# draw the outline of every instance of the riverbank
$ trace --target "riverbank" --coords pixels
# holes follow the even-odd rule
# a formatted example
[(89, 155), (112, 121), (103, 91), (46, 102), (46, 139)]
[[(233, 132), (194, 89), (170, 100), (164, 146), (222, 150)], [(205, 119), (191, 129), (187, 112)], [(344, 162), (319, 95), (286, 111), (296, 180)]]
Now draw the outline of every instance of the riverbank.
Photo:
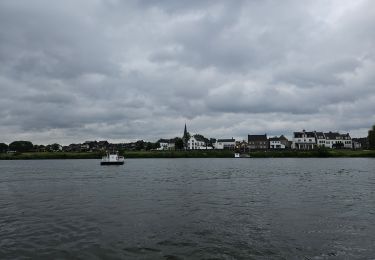
[(375, 150), (331, 150), (321, 149), (323, 150), (301, 151), (296, 150), (278, 151), (255, 151), (250, 153), (251, 158), (335, 158), (346, 157), (351, 158), (362, 157), (366, 158), (371, 157), (375, 157)]
[[(253, 151), (248, 154), (252, 158), (314, 158), (337, 157), (375, 157), (375, 150), (325, 150), (303, 151), (290, 150), (286, 151)], [(126, 151), (120, 154), (125, 156), (125, 158), (234, 158), (234, 152), (226, 150), (195, 150), (193, 151)], [(26, 160), (49, 159), (100, 159), (105, 153), (93, 152), (31, 152), (29, 153), (4, 153), (0, 154), (0, 160)]]
[(30, 152), (26, 153), (1, 153), (0, 156), (0, 160), (28, 160), (49, 159), (99, 159), (102, 157), (102, 153), (84, 152)]

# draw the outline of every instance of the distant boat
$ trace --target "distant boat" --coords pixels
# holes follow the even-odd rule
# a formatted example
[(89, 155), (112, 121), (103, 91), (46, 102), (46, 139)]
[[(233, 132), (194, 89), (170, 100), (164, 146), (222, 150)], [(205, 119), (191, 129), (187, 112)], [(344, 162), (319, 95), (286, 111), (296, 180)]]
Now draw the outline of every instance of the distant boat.
[(123, 156), (119, 156), (118, 153), (110, 153), (108, 152), (106, 156), (103, 156), (101, 161), (101, 165), (123, 165), (124, 163), (124, 158)]
[(245, 153), (239, 154), (241, 153), (235, 153), (234, 156), (236, 158), (250, 158), (250, 155)]

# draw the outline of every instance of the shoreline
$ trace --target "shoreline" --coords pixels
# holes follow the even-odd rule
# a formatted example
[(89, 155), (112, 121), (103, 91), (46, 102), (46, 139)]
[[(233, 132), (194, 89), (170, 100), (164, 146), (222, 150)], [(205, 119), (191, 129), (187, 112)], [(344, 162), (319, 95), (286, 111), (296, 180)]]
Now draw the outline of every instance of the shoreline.
[[(251, 156), (248, 158), (375, 158), (375, 150), (317, 150), (307, 151), (287, 150), (285, 151), (255, 151), (248, 153), (244, 153), (245, 156)], [(119, 153), (129, 159), (146, 158), (234, 158), (234, 151), (222, 150), (195, 150), (193, 151), (128, 151)], [(100, 159), (105, 153), (95, 152), (30, 152), (28, 153), (16, 153), (12, 154), (4, 153), (0, 153), (0, 160), (35, 160), (58, 159)]]

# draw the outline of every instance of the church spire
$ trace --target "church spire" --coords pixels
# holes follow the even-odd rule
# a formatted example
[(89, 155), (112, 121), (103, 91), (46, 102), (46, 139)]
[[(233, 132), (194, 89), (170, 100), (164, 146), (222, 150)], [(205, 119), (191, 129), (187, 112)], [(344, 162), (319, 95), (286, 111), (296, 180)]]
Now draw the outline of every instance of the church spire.
[(188, 133), (186, 124), (185, 122), (184, 133), (182, 139), (184, 144), (184, 148), (187, 149), (187, 144), (190, 138), (189, 133)]
[(187, 136), (187, 132), (188, 134), (186, 124), (185, 122), (184, 133), (183, 137), (184, 135), (184, 137)]

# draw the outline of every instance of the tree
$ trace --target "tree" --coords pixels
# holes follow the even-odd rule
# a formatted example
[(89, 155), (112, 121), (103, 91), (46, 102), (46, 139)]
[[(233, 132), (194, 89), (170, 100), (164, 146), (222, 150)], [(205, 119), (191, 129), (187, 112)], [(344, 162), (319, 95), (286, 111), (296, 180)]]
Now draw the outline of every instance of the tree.
[(155, 149), (159, 147), (159, 144), (157, 143), (147, 142), (145, 146), (146, 151), (147, 150), (150, 150)]
[(135, 150), (143, 150), (145, 148), (145, 144), (143, 140), (138, 140), (137, 142), (136, 140), (135, 146)]
[(60, 149), (60, 145), (56, 143), (50, 145), (52, 151), (59, 151)]
[(184, 143), (182, 138), (176, 137), (175, 140), (175, 149), (178, 150), (182, 150), (184, 147)]
[(9, 146), (9, 150), (15, 151), (18, 152), (28, 152), (33, 150), (33, 146), (32, 142), (28, 141), (13, 141)]
[(3, 153), (7, 151), (8, 149), (8, 145), (4, 143), (0, 143), (0, 153)]
[(368, 136), (369, 148), (371, 149), (375, 149), (375, 124), (370, 131), (369, 129)]

